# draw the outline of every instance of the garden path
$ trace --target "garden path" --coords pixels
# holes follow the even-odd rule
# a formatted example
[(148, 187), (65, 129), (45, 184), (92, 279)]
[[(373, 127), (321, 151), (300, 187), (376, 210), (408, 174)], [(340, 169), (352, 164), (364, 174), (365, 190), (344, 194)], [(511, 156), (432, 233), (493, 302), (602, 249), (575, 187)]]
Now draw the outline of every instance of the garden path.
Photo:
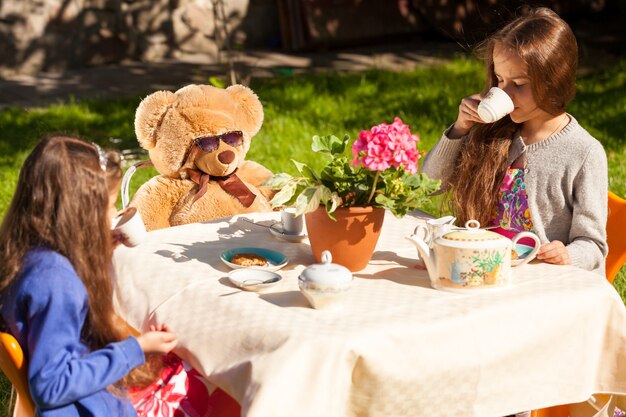
[[(63, 102), (72, 98), (109, 97), (127, 97), (162, 89), (174, 90), (191, 83), (208, 83), (210, 77), (216, 76), (226, 80), (228, 76), (228, 65), (169, 60), (155, 63), (128, 62), (117, 65), (72, 70), (62, 73), (41, 73), (35, 76), (18, 75), (0, 80), (0, 108), (9, 106), (26, 107), (35, 107), (57, 102)], [(246, 51), (233, 53), (238, 82), (247, 84), (251, 78), (274, 76), (287, 76), (298, 73), (334, 70), (339, 71), (355, 71), (375, 68), (397, 70), (407, 70), (420, 65), (431, 65), (442, 62), (464, 52), (458, 45), (448, 42), (430, 43), (396, 44), (307, 53), (286, 53), (278, 51)]]

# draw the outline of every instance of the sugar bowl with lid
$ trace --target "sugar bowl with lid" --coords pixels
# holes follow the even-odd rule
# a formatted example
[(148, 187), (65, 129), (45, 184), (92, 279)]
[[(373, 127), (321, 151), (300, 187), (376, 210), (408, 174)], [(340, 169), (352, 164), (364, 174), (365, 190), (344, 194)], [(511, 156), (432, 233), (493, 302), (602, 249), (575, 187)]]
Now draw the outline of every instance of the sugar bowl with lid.
[[(463, 228), (457, 228), (435, 238), (432, 242), (428, 242), (429, 231), (423, 226), (418, 226), (413, 235), (407, 237), (416, 247), (426, 266), (430, 279), (433, 288), (451, 291), (459, 291), (499, 287), (509, 284), (511, 276), (511, 267), (523, 265), (534, 258), (540, 247), (540, 239), (532, 232), (521, 232), (514, 236), (512, 240), (500, 234), (480, 228), (480, 223), (475, 220), (469, 220)], [(523, 259), (517, 259), (512, 263), (512, 257), (515, 253), (512, 249), (521, 238), (528, 238), (534, 240), (534, 246)]]
[(322, 263), (310, 265), (302, 271), (298, 279), (299, 286), (300, 290), (314, 309), (321, 309), (333, 306), (335, 307), (339, 306), (346, 293), (351, 287), (353, 277), (351, 272), (345, 267), (338, 264), (332, 263), (332, 256), (330, 251), (326, 250), (321, 253)]

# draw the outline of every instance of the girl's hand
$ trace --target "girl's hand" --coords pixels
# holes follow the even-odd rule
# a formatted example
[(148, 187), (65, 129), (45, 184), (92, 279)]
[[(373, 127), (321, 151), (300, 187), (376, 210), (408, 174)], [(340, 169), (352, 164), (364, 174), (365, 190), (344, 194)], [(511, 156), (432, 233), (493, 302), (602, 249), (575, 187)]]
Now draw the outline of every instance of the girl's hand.
[(481, 94), (473, 94), (473, 95), (463, 98), (459, 106), (459, 112), (458, 117), (448, 135), (451, 139), (459, 138), (468, 134), (471, 127), (478, 123), (484, 123), (480, 118), (476, 110), (482, 98)]
[(137, 337), (137, 339), (144, 353), (169, 353), (177, 344), (177, 336), (172, 332), (170, 332), (168, 327), (164, 324), (158, 326), (150, 325), (150, 331), (144, 333)]
[(561, 241), (555, 240), (541, 246), (537, 254), (537, 258), (544, 261), (548, 263), (562, 265), (567, 265), (571, 264), (571, 262), (568, 251), (564, 244)]

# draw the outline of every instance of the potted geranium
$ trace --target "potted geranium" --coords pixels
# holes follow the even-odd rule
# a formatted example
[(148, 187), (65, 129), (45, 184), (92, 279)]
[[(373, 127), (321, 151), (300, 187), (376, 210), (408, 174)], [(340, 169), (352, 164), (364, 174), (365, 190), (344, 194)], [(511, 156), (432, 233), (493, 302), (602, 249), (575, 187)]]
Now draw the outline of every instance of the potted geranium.
[[(264, 184), (279, 190), (271, 201), (273, 207), (291, 206), (296, 208), (296, 214), (304, 214), (312, 249), (316, 259), (320, 261), (322, 251), (327, 249), (331, 251), (334, 261), (353, 270), (362, 269), (368, 262), (376, 244), (386, 209), (399, 217), (422, 206), (432, 193), (439, 188), (439, 181), (429, 179), (426, 175), (418, 173), (418, 161), (420, 154), (417, 148), (418, 136), (411, 133), (409, 127), (396, 117), (392, 124), (380, 124), (359, 133), (359, 138), (351, 144), (352, 156), (344, 154), (350, 140), (347, 135), (342, 139), (332, 136), (313, 136), (312, 151), (326, 153), (330, 158), (328, 163), (320, 173), (303, 163), (293, 161), (300, 175), (295, 177), (285, 173), (276, 174)], [(370, 239), (369, 243), (365, 242), (365, 247), (356, 247), (357, 242), (363, 244), (362, 239)], [(364, 260), (354, 261), (360, 255), (364, 255)], [(351, 232), (356, 235), (351, 236), (344, 234)]]

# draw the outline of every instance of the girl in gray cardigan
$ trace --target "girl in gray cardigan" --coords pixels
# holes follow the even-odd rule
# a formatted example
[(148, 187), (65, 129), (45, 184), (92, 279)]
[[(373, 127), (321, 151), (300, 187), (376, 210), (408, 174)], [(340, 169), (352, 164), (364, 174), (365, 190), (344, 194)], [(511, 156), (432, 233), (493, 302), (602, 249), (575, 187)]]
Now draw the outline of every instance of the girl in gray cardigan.
[(442, 179), (442, 189), (451, 188), (451, 203), (461, 225), (470, 219), (476, 219), (482, 224), (496, 227), (496, 231), (508, 236), (527, 230), (536, 233), (543, 243), (537, 257), (552, 264), (570, 264), (604, 274), (604, 260), (607, 253), (606, 233), (608, 176), (606, 155), (601, 144), (579, 125), (575, 118), (565, 111), (566, 104), (574, 98), (577, 60), (577, 44), (571, 29), (557, 14), (546, 8), (539, 8), (515, 20), (486, 40), (480, 49), (486, 62), (487, 80), (485, 91), (496, 85), (508, 93), (514, 104), (514, 111), (494, 123), (483, 123), (476, 110), (483, 94), (474, 94), (461, 100), (457, 119), (426, 157), (422, 170), (432, 178)]

